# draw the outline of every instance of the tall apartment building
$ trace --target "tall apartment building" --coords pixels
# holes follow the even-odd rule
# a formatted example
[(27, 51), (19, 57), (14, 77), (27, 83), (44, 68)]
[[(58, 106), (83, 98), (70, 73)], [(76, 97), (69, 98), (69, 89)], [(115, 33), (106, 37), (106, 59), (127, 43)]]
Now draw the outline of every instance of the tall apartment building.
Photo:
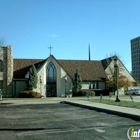
[(130, 42), (131, 44), (131, 54), (132, 68), (132, 76), (135, 78), (140, 78), (140, 36), (138, 37), (137, 37), (133, 39), (132, 38)]

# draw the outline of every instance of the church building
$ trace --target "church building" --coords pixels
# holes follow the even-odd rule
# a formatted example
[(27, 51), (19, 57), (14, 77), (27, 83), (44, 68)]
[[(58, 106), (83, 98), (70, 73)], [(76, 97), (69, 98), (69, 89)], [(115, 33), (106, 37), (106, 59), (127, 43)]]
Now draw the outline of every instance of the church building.
[[(60, 97), (65, 94), (70, 92), (71, 91), (73, 86), (72, 81), (74, 79), (74, 75), (76, 71), (77, 68), (82, 78), (82, 89), (89, 89), (89, 85), (91, 89), (102, 89), (102, 90), (106, 89), (106, 81), (107, 77), (113, 75), (112, 70), (114, 70), (114, 57), (110, 57), (102, 60), (90, 60), (59, 60), (54, 56), (50, 54), (46, 59), (17, 59), (13, 58), (12, 53), (12, 49), (11, 45), (6, 47), (0, 47), (0, 89), (4, 97), (16, 97), (18, 96), (20, 91), (24, 91), (26, 88), (26, 84), (27, 80), (29, 77), (29, 71), (33, 64), (34, 65), (37, 71), (38, 81), (37, 88), (33, 90), (40, 93), (45, 97)], [(136, 82), (120, 60), (118, 58), (119, 68), (119, 72), (126, 76), (131, 82)]]

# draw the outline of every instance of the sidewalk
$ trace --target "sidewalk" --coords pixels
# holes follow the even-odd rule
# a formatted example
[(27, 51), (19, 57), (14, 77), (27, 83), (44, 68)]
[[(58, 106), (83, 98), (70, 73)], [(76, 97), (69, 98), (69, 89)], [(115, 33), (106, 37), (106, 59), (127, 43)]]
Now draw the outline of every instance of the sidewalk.
[(101, 111), (113, 114), (122, 116), (138, 120), (140, 120), (140, 109), (131, 108), (118, 106), (113, 105), (109, 105), (101, 103), (92, 102), (88, 101), (84, 101), (77, 98), (78, 99), (72, 98), (65, 98), (63, 101), (63, 103), (69, 104), (82, 107), (90, 109), (95, 109), (93, 110)]

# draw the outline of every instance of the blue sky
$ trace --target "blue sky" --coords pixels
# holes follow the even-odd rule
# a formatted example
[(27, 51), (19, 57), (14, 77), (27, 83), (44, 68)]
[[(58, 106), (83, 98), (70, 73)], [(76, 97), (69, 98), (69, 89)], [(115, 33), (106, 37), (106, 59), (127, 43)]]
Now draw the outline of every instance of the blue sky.
[(140, 36), (140, 0), (0, 0), (0, 38), (4, 40), (4, 45), (12, 45), (14, 58), (21, 58), (44, 59), (48, 57), (51, 51), (47, 48), (51, 45), (53, 48), (52, 53), (56, 59), (63, 59), (84, 60), (88, 60), (88, 46), (90, 43), (91, 55), (91, 60), (100, 60), (110, 56), (114, 54), (118, 54), (122, 60), (127, 69), (131, 72), (131, 57), (130, 40), (135, 37)]

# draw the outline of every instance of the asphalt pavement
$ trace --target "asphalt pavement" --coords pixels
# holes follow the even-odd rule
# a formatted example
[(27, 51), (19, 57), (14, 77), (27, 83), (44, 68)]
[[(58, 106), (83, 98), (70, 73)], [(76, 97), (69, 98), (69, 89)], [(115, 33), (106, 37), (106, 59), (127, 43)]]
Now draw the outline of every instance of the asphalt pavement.
[[(140, 126), (139, 115), (140, 109), (128, 108), (121, 107), (117, 106), (107, 105), (99, 103), (95, 103), (88, 101), (80, 100), (84, 98), (47, 98), (45, 99), (16, 99), (18, 100), (12, 99), (0, 101), (0, 140), (113, 140), (111, 139), (118, 140), (128, 140), (127, 134), (129, 129), (133, 127), (135, 130), (139, 130)], [(125, 100), (129, 100), (128, 96)]]

